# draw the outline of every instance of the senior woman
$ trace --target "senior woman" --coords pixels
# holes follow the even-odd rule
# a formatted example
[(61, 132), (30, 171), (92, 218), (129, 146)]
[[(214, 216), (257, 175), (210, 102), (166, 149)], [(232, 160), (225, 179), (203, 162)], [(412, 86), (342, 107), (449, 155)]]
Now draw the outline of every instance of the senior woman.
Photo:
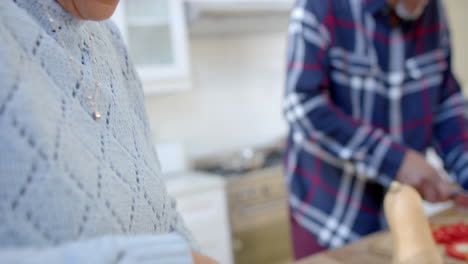
[(0, 0), (0, 263), (136, 263), (207, 264), (216, 262), (196, 252), (197, 248), (167, 193), (160, 175), (158, 161), (154, 151), (144, 107), (141, 86), (118, 31), (112, 23), (104, 20), (111, 17), (119, 0)]

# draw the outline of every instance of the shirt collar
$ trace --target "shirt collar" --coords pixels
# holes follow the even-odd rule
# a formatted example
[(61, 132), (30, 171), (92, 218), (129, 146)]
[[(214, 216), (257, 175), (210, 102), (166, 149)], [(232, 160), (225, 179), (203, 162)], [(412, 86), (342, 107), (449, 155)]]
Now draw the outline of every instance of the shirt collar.
[(366, 10), (371, 13), (374, 14), (378, 12), (379, 11), (384, 10), (387, 6), (388, 8), (387, 1), (388, 0), (364, 0), (364, 5)]

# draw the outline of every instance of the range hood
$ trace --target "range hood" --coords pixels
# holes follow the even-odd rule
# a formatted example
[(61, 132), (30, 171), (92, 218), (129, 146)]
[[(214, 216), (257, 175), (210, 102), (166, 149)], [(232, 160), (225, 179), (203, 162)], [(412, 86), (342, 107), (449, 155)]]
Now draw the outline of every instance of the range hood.
[(289, 13), (294, 1), (292, 0), (186, 0), (186, 10), (188, 19), (190, 34), (197, 34), (238, 33), (249, 33), (263, 31), (286, 31), (289, 17)]

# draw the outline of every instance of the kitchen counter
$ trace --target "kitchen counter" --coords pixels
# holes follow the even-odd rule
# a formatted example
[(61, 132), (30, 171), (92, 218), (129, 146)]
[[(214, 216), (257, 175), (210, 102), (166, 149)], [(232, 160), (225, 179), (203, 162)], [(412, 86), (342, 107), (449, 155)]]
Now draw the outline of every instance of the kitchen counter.
[[(378, 264), (391, 264), (392, 260), (392, 244), (390, 232), (380, 232), (369, 236), (357, 242), (339, 249), (327, 251), (295, 263), (296, 264)], [(453, 209), (449, 209), (431, 218), (431, 223), (437, 225), (460, 222), (461, 220), (468, 221), (468, 211), (464, 211)], [(446, 256), (445, 260), (445, 264), (461, 264), (466, 262), (455, 260)], [(439, 250), (443, 251), (442, 246)]]

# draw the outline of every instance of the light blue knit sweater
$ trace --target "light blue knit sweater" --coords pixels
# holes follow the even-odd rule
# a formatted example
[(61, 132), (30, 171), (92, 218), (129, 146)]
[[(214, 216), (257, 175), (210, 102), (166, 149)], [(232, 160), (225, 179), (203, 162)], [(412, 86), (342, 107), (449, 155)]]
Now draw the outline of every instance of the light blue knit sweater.
[[(158, 161), (154, 151), (144, 107), (141, 85), (117, 30), (111, 22), (92, 22), (75, 19), (53, 0), (1, 0), (0, 5), (0, 263), (170, 263), (174, 264), (191, 263), (189, 248), (194, 245), (165, 188), (159, 173)], [(96, 80), (101, 83), (101, 92), (97, 102), (103, 118), (96, 122), (92, 117), (92, 107), (86, 97), (94, 89)], [(56, 26), (51, 27), (40, 1), (44, 1), (55, 20)], [(69, 59), (69, 53), (79, 61), (80, 74)], [(88, 86), (87, 93), (80, 83), (81, 77)], [(96, 37), (93, 45), (88, 39), (92, 32)], [(95, 57), (97, 64), (90, 63)], [(65, 46), (58, 39), (65, 40)]]

